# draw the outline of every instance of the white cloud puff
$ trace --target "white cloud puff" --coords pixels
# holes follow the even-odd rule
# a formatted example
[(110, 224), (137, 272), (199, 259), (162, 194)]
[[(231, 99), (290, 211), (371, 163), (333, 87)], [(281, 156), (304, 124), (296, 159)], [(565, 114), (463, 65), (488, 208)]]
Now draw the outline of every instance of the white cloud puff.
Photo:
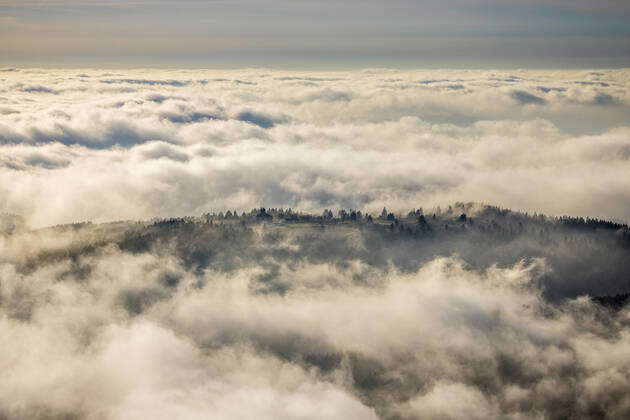
[(460, 200), (485, 201), (528, 210), (629, 219), (630, 189), (627, 183), (630, 153), (629, 100), (630, 73), (626, 70), (597, 71), (416, 71), (370, 70), (359, 72), (299, 73), (259, 70), (226, 71), (142, 70), (109, 72), (96, 70), (64, 71), (22, 70), (3, 74), (4, 84), (0, 95), (0, 211), (23, 214), (33, 226), (88, 219), (101, 220), (196, 214), (212, 209), (249, 208), (257, 205), (295, 207), (316, 211), (328, 207), (352, 207), (373, 210), (385, 205), (401, 209)]
[[(4, 240), (0, 277), (0, 332), (5, 344), (1, 349), (0, 413), (8, 419), (98, 418), (115, 419), (158, 418), (206, 418), (209, 414), (222, 419), (381, 419), (559, 418), (573, 415), (583, 418), (623, 418), (630, 410), (628, 308), (612, 313), (583, 297), (554, 304), (543, 299), (536, 283), (548, 268), (542, 258), (510, 267), (473, 270), (458, 258), (437, 258), (414, 271), (401, 272), (396, 266), (372, 267), (363, 262), (348, 260), (343, 265), (312, 260), (313, 250), (293, 245), (303, 257), (288, 263), (278, 263), (277, 282), (291, 282), (286, 294), (258, 291), (273, 252), (228, 271), (221, 269), (221, 259), (202, 273), (189, 270), (165, 247), (166, 254), (129, 253), (112, 246), (66, 258), (81, 240), (90, 240), (92, 234), (39, 232)], [(31, 268), (24, 260), (40, 254), (41, 262)], [(57, 258), (45, 260), (56, 249), (62, 252)], [(289, 244), (275, 244), (277, 253)], [(31, 244), (27, 251), (20, 243)]]

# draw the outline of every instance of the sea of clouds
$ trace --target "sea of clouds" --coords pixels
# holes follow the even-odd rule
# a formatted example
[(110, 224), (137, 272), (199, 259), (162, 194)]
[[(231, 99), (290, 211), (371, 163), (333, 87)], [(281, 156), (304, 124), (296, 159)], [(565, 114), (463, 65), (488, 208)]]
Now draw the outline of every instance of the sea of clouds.
[[(208, 246), (215, 259), (201, 271), (177, 258), (173, 242), (163, 240), (148, 252), (128, 252), (112, 244), (93, 249), (81, 247), (95, 234), (92, 230), (59, 229), (0, 236), (0, 371), (0, 418), (9, 420), (108, 419), (267, 419), (271, 420), (338, 419), (621, 419), (630, 415), (630, 309), (612, 310), (595, 303), (586, 296), (551, 302), (543, 297), (538, 281), (551, 268), (542, 257), (502, 267), (491, 264), (475, 270), (459, 257), (437, 257), (416, 269), (402, 269), (414, 257), (379, 265), (372, 260), (342, 256), (374, 245), (379, 239), (352, 229), (311, 233), (308, 240), (295, 233), (278, 235), (257, 227), (253, 232), (222, 230)], [(194, 235), (180, 239), (194, 242)], [(597, 281), (589, 289), (597, 292)]]
[[(471, 257), (483, 253), (484, 236), (458, 236), (458, 255), (447, 254), (452, 242), (433, 241), (438, 252), (360, 227), (304, 230), (233, 227), (165, 228), (149, 250), (124, 248), (118, 238), (141, 235), (151, 224), (127, 223), (0, 232), (0, 420), (253, 419), (257, 420), (352, 419), (617, 419), (630, 417), (630, 309), (611, 310), (585, 297), (619, 289), (613, 276), (573, 286), (573, 271), (589, 279), (589, 262), (604, 264), (610, 252), (594, 243), (566, 236), (557, 248), (563, 255), (561, 271), (542, 255), (506, 265)], [(345, 72), (130, 70), (43, 70), (5, 69), (0, 72), (0, 212), (20, 214), (31, 228), (83, 220), (102, 221), (188, 215), (261, 206), (298, 208), (319, 213), (325, 208), (358, 208), (375, 213), (385, 205), (395, 212), (463, 200), (492, 203), (530, 211), (629, 219), (630, 210), (630, 71), (414, 71), (372, 70)], [(497, 256), (535, 247), (545, 231), (525, 233), (520, 244), (497, 242)], [(551, 301), (539, 285), (554, 270), (564, 275)], [(193, 244), (202, 229), (206, 255), (182, 255), (182, 244)], [(617, 267), (593, 267), (592, 272), (618, 273), (622, 285), (629, 280)], [(190, 263), (211, 256), (207, 267)], [(615, 259), (628, 248), (614, 248)]]
[(375, 210), (385, 205), (398, 210), (459, 200), (490, 202), (524, 210), (560, 214), (586, 215), (628, 220), (630, 216), (630, 76), (629, 70), (589, 71), (414, 71), (376, 70), (333, 72), (135, 70), (131, 71), (3, 69), (0, 78), (0, 211), (20, 214), (35, 226), (82, 220), (107, 220), (200, 214), (208, 210), (247, 209), (260, 205), (292, 207), (312, 211), (339, 207)]

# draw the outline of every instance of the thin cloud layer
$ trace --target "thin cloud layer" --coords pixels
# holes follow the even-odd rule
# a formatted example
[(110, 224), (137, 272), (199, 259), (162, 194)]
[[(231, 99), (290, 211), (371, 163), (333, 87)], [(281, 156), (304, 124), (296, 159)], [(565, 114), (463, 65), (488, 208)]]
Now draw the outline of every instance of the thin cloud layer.
[(366, 70), (361, 72), (299, 73), (259, 70), (235, 71), (45, 71), (15, 69), (1, 73), (0, 99), (0, 212), (17, 213), (36, 226), (84, 220), (111, 220), (199, 214), (209, 210), (246, 209), (261, 205), (320, 211), (324, 208), (403, 209), (462, 200), (491, 202), (531, 211), (604, 217), (626, 220), (630, 217), (630, 171), (629, 71), (439, 71)]

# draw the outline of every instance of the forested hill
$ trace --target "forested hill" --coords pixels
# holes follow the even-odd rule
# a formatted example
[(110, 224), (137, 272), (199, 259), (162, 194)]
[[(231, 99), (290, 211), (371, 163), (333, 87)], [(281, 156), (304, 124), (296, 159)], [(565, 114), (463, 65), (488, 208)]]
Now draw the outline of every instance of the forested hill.
[[(50, 355), (63, 358), (52, 369), (69, 373), (72, 378), (51, 382), (51, 391), (79, 376), (81, 385), (93, 383), (93, 372), (111, 372), (113, 360), (128, 360), (113, 388), (184, 359), (183, 364), (159, 377), (160, 384), (181, 376), (185, 384), (197, 377), (219, 378), (226, 365), (246, 378), (247, 388), (271, 371), (270, 384), (280, 376), (303, 370), (322, 384), (335, 384), (385, 420), (416, 419), (416, 415), (402, 416), (399, 411), (442, 383), (458, 383), (480, 397), (464, 399), (475, 404), (485, 395), (500, 407), (482, 418), (501, 418), (497, 413), (519, 410), (551, 418), (627, 418), (628, 383), (605, 381), (606, 403), (616, 408), (613, 415), (605, 417), (601, 394), (590, 393), (588, 386), (612, 375), (626, 379), (630, 280), (630, 231), (624, 224), (591, 219), (530, 215), (490, 206), (459, 203), (445, 209), (419, 209), (401, 214), (385, 211), (370, 215), (348, 210), (311, 215), (288, 210), (259, 208), (245, 214), (231, 212), (173, 219), (72, 224), (29, 230), (18, 217), (7, 217), (0, 239), (0, 319), (11, 328), (7, 341), (19, 346), (17, 356), (43, 352), (35, 369), (18, 363), (19, 372), (45, 372)], [(77, 404), (12, 418), (84, 418), (74, 411)], [(513, 406), (513, 389), (528, 390), (521, 405)], [(124, 389), (124, 399), (138, 388)], [(560, 393), (549, 392), (550, 382)], [(451, 387), (445, 393), (452, 400)]]
[(351, 210), (325, 211), (318, 216), (285, 209), (255, 209), (247, 213), (208, 213), (198, 217), (159, 219), (141, 222), (83, 223), (63, 225), (29, 231), (15, 217), (5, 230), (3, 242), (18, 244), (22, 238), (28, 238), (37, 245), (20, 254), (8, 252), (3, 258), (16, 258), (20, 270), (27, 271), (64, 260), (72, 261), (68, 276), (79, 276), (89, 271), (89, 257), (112, 247), (131, 254), (150, 253), (177, 257), (187, 269), (200, 273), (209, 268), (228, 272), (246, 267), (265, 267), (256, 288), (263, 293), (287, 293), (293, 288), (290, 281), (279, 274), (280, 264), (303, 261), (344, 265), (356, 260), (375, 269), (391, 265), (404, 272), (416, 270), (424, 263), (438, 256), (458, 256), (472, 269), (485, 269), (494, 265), (511, 266), (521, 261), (527, 264), (541, 258), (540, 286), (544, 295), (551, 300), (581, 296), (612, 296), (630, 292), (630, 231), (627, 225), (598, 219), (567, 217), (554, 218), (517, 212), (497, 207), (470, 203), (457, 203), (444, 209), (415, 209), (405, 214), (396, 214), (383, 209), (382, 213), (374, 215)]

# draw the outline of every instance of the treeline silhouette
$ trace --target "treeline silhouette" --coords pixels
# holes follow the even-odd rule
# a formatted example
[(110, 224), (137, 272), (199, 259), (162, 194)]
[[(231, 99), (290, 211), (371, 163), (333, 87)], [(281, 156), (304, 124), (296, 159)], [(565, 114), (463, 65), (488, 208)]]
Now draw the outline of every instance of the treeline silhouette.
[[(25, 254), (20, 268), (27, 271), (46, 264), (68, 259), (72, 270), (89, 270), (87, 256), (96, 255), (109, 247), (132, 253), (153, 253), (167, 257), (174, 256), (189, 270), (200, 273), (207, 269), (229, 272), (243, 268), (263, 267), (265, 271), (256, 287), (258, 291), (268, 293), (287, 293), (292, 285), (278, 280), (279, 266), (299, 262), (326, 263), (344, 266), (355, 260), (380, 270), (394, 265), (400, 271), (411, 272), (436, 257), (459, 256), (474, 270), (483, 270), (493, 266), (508, 266), (544, 259), (546, 268), (540, 272), (538, 284), (545, 298), (555, 300), (585, 295), (606, 297), (630, 292), (630, 230), (626, 224), (590, 218), (556, 217), (513, 211), (501, 207), (459, 202), (445, 208), (416, 209), (400, 214), (384, 208), (378, 215), (351, 209), (326, 210), (316, 215), (291, 209), (275, 208), (257, 208), (247, 212), (209, 212), (199, 216), (175, 218), (158, 218), (147, 221), (122, 221), (107, 223), (80, 223), (27, 231), (29, 235), (49, 236), (67, 239), (57, 247), (51, 246)], [(19, 235), (15, 229), (9, 235)], [(358, 275), (357, 282), (363, 281)]]

